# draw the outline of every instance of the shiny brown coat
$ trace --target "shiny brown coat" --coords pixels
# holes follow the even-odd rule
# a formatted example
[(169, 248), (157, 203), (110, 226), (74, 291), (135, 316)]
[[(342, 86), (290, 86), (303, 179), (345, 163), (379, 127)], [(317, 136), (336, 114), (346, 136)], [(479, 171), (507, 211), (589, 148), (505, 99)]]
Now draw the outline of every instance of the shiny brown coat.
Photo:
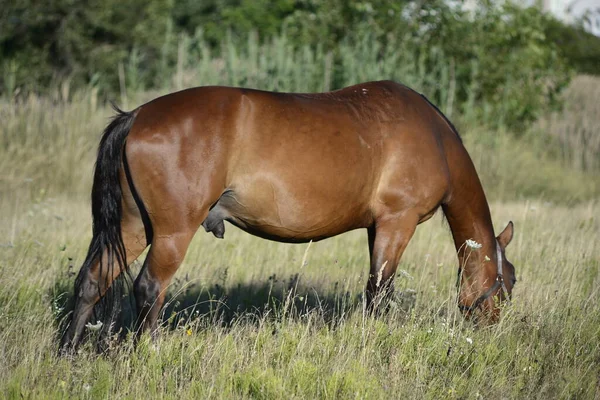
[[(123, 158), (118, 160), (122, 203), (120, 214), (122, 242), (126, 251), (124, 263), (128, 265), (150, 244), (150, 251), (134, 287), (140, 314), (140, 330), (155, 329), (166, 288), (184, 257), (191, 239), (200, 226), (220, 237), (224, 235), (226, 221), (254, 235), (282, 242), (304, 242), (323, 239), (358, 228), (367, 228), (371, 262), (366, 298), (369, 309), (376, 306), (382, 294), (388, 293), (400, 258), (418, 224), (429, 219), (441, 205), (449, 223), (462, 269), (459, 303), (467, 307), (493, 285), (497, 276), (496, 264), (500, 261), (508, 292), (493, 293), (502, 299), (511, 292), (514, 281), (514, 269), (504, 256), (504, 249), (513, 236), (511, 223), (496, 240), (487, 202), (473, 164), (454, 127), (426, 98), (403, 85), (388, 81), (361, 84), (329, 93), (309, 94), (278, 93), (226, 87), (203, 87), (185, 90), (156, 99), (123, 116), (129, 125), (122, 144)], [(72, 323), (63, 338), (62, 349), (76, 346), (93, 307), (122, 269), (102, 268), (114, 254), (105, 250), (102, 263), (92, 256), (82, 269), (75, 289), (80, 292)], [(480, 303), (483, 314), (492, 321), (498, 317), (498, 305), (491, 296)], [(464, 244), (469, 238), (483, 245), (478, 251), (468, 251)], [(501, 247), (502, 261), (497, 258), (497, 246)], [(106, 140), (112, 134), (107, 127)]]

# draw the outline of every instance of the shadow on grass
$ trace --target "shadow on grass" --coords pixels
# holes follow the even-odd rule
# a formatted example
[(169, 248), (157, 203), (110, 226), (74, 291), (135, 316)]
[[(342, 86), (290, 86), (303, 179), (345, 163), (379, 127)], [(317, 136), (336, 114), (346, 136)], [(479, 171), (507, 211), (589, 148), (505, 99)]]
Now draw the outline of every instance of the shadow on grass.
[(286, 317), (291, 318), (298, 318), (316, 310), (329, 322), (362, 306), (362, 296), (345, 291), (336, 285), (326, 288), (303, 283), (297, 273), (281, 280), (272, 275), (266, 282), (256, 282), (226, 286), (216, 283), (205, 289), (195, 284), (175, 284), (181, 289), (172, 291), (165, 305), (163, 313), (163, 322), (172, 328), (200, 317), (207, 317), (212, 323), (227, 327), (243, 316), (248, 321), (258, 321), (264, 317), (269, 316), (276, 318)]
[[(161, 324), (170, 330), (196, 323), (203, 327), (218, 326), (228, 329), (241, 319), (247, 324), (258, 324), (266, 318), (299, 320), (304, 316), (313, 312), (318, 313), (325, 323), (334, 327), (349, 315), (363, 308), (362, 294), (351, 293), (336, 283), (326, 288), (303, 283), (298, 274), (279, 280), (274, 274), (267, 281), (233, 285), (224, 285), (217, 283), (208, 286), (204, 286), (182, 279), (176, 279), (169, 290), (161, 315)], [(102, 321), (104, 326), (113, 328), (93, 335), (101, 342), (103, 338), (114, 337), (114, 332), (120, 332), (119, 336), (122, 340), (127, 333), (135, 329), (137, 314), (130, 282), (119, 278), (121, 289), (118, 296), (121, 300), (118, 308), (110, 315), (102, 315), (101, 308), (97, 306), (92, 321)], [(73, 279), (58, 279), (51, 294), (53, 310), (61, 335), (68, 323), (74, 306)], [(413, 293), (395, 293), (394, 304), (401, 310), (407, 312), (414, 307), (415, 297)]]

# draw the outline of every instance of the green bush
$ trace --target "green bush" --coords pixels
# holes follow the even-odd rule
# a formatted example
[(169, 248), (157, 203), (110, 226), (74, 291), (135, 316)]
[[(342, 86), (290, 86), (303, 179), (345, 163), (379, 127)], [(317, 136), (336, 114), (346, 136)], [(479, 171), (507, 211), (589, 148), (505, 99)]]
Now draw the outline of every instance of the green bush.
[[(472, 121), (507, 127), (517, 132), (541, 114), (557, 104), (557, 95), (567, 82), (570, 74), (564, 51), (549, 33), (558, 22), (534, 7), (525, 8), (503, 2), (483, 1), (472, 14), (441, 0), (419, 2), (406, 0), (392, 3), (383, 0), (361, 1), (337, 0), (281, 0), (273, 2), (242, 0), (213, 0), (205, 2), (150, 0), (108, 1), (93, 0), (84, 5), (70, 0), (27, 2), (8, 5), (0, 15), (0, 51), (3, 73), (0, 79), (0, 93), (11, 96), (19, 92), (42, 92), (68, 79), (71, 88), (93, 85), (106, 97), (147, 89), (167, 90), (190, 85), (223, 83), (279, 90), (325, 90), (373, 79), (393, 79), (411, 85), (428, 96), (450, 114), (457, 113)], [(227, 79), (199, 69), (199, 64), (219, 71), (224, 64)], [(195, 74), (204, 77), (201, 81), (194, 79)]]
[(159, 71), (162, 45), (171, 22), (170, 17), (172, 6), (167, 0), (93, 0), (81, 2), (70, 0), (25, 0), (17, 2), (3, 2), (0, 18), (0, 57), (4, 74), (0, 80), (0, 93), (12, 95), (16, 91), (26, 91), (45, 92), (57, 83), (69, 79), (75, 88), (91, 83), (99, 84), (106, 90), (115, 90), (119, 87), (118, 65), (126, 60), (135, 48), (143, 58), (144, 78), (151, 82)]
[(548, 41), (554, 43), (562, 57), (567, 60), (572, 67), (580, 74), (600, 75), (600, 37), (597, 36), (587, 31), (580, 25), (566, 25), (555, 19), (550, 19), (545, 26), (545, 34)]

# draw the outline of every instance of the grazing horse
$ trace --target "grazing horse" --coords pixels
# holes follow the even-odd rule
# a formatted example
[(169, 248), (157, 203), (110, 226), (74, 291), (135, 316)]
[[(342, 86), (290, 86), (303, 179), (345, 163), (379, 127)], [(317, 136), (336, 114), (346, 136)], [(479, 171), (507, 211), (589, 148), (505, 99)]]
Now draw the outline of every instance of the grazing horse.
[(119, 111), (105, 130), (99, 146), (92, 191), (93, 236), (87, 256), (74, 285), (76, 302), (71, 321), (61, 341), (62, 352), (75, 350), (96, 303), (104, 296), (111, 284), (149, 245), (151, 249), (133, 286), (139, 315), (137, 333), (157, 331), (157, 321), (170, 281), (183, 260), (193, 236), (200, 226), (220, 239), (225, 234), (224, 220), (253, 235), (281, 242), (300, 243), (324, 239), (358, 228), (367, 228), (370, 257), (370, 273), (366, 289), (366, 306), (373, 310), (384, 293), (389, 293), (399, 260), (418, 224), (430, 219), (441, 205), (451, 230), (459, 258), (459, 307), (466, 316), (476, 314), (491, 322), (498, 320), (500, 302), (510, 297), (515, 280), (515, 269), (505, 257), (505, 249), (513, 235), (512, 222), (495, 238), (488, 204), (473, 164), (455, 128), (443, 114), (422, 95), (397, 82), (385, 81), (362, 84), (327, 93), (297, 94), (224, 87), (202, 87), (185, 90), (156, 99), (130, 112)]

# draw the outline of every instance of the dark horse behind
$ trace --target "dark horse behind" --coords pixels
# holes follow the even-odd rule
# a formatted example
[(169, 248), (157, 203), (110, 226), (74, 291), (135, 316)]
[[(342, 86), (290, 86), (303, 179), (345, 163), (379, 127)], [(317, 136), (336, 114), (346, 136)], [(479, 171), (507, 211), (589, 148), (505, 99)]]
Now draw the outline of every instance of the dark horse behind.
[(370, 273), (366, 289), (366, 306), (373, 310), (385, 293), (389, 293), (398, 263), (417, 225), (429, 219), (440, 206), (447, 218), (458, 254), (460, 283), (458, 305), (466, 316), (475, 314), (492, 323), (499, 317), (500, 303), (510, 297), (515, 280), (514, 267), (506, 260), (505, 249), (514, 234), (511, 222), (496, 238), (484, 192), (473, 164), (455, 128), (442, 113), (423, 96), (399, 83), (384, 81), (361, 84), (329, 93), (308, 94), (278, 93), (227, 87), (199, 87), (160, 97), (130, 112), (119, 111), (106, 129), (100, 142), (92, 191), (93, 236), (87, 256), (75, 283), (75, 309), (61, 342), (62, 353), (75, 350), (96, 303), (105, 295), (115, 279), (150, 245), (150, 249), (133, 287), (139, 316), (137, 334), (150, 330), (154, 334), (167, 287), (182, 261), (192, 237), (201, 225), (221, 239), (225, 232), (224, 220), (251, 234), (276, 241), (298, 243), (327, 238), (358, 228), (367, 228), (370, 257)]

